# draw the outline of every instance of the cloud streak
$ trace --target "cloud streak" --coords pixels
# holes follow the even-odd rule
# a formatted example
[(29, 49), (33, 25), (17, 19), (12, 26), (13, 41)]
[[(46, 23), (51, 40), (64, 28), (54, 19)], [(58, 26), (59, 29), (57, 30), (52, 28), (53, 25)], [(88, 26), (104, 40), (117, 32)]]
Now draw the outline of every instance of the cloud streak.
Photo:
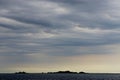
[[(54, 61), (52, 58), (59, 57), (59, 58), (77, 56), (93, 54), (97, 54), (101, 55), (106, 54), (111, 54), (115, 52), (113, 48), (113, 50), (107, 46), (111, 45), (115, 45), (120, 43), (120, 37), (119, 39), (120, 31), (119, 33), (120, 27), (120, 22), (119, 24), (120, 18), (119, 11), (120, 7), (118, 3), (120, 3), (120, 1), (119, 0), (115, 0), (114, 2), (111, 0), (101, 0), (103, 1), (97, 0), (49, 0), (19, 0), (21, 1), (15, 0), (1, 0), (0, 3), (0, 53), (1, 57), (4, 57), (4, 63), (1, 59), (1, 64), (8, 63), (11, 63), (11, 65), (19, 63), (20, 64), (28, 63), (33, 64), (34, 62), (33, 58), (34, 56), (32, 55), (44, 55), (48, 56), (48, 57), (43, 60), (40, 64), (49, 63), (49, 60)], [(34, 58), (36, 62), (36, 64), (42, 59), (35, 58), (37, 59)], [(58, 62), (63, 62), (59, 60), (58, 60)], [(43, 61), (46, 59), (48, 61)]]

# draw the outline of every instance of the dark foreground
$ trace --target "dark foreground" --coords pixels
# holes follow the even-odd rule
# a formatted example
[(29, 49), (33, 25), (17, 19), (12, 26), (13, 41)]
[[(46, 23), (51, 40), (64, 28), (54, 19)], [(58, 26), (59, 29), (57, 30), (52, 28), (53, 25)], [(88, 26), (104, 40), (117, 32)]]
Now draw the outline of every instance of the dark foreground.
[(0, 80), (120, 80), (120, 74), (0, 74)]

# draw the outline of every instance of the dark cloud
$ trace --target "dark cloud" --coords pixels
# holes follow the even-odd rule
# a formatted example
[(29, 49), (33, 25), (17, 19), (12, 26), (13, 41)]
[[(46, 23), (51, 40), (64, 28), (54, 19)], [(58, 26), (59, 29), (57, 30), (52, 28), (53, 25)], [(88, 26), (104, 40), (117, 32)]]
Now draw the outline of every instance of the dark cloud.
[[(29, 55), (37, 54), (41, 55), (44, 54), (48, 56), (55, 56), (57, 57), (81, 55), (96, 54), (105, 54), (112, 53), (112, 52), (109, 47), (105, 47), (108, 45), (112, 45), (119, 44), (120, 40), (119, 36), (120, 34), (119, 29), (120, 31), (119, 14), (119, 5), (114, 5), (117, 3), (120, 3), (120, 1), (116, 0), (114, 4), (112, 0), (101, 0), (103, 1), (97, 0), (28, 0), (19, 0), (21, 1), (15, 0), (0, 0), (0, 51), (0, 55), (5, 58), (4, 59), (6, 64), (9, 63), (14, 64), (19, 63), (21, 64), (25, 62), (31, 63), (28, 61), (31, 59)], [(48, 60), (44, 62), (49, 62), (49, 60)], [(0, 63), (4, 64), (3, 63), (2, 60)]]
[[(119, 34), (116, 30), (115, 29), (120, 27), (119, 26), (119, 22), (118, 22), (112, 18), (117, 18), (105, 13), (110, 10), (109, 9), (110, 6), (109, 1), (105, 0), (104, 1), (94, 0), (89, 1), (87, 0), (69, 0), (71, 1), (64, 0), (58, 1), (60, 0), (43, 0), (39, 1), (37, 0), (33, 1), (31, 0), (29, 1), (25, 0), (19, 1), (13, 0), (9, 1), (3, 0), (5, 1), (1, 1), (2, 6), (1, 9), (2, 10), (0, 14), (1, 18), (0, 19), (1, 20), (0, 25), (2, 28), (7, 29), (8, 34), (12, 34), (10, 35), (4, 35), (4, 30), (2, 33), (1, 37), (1, 41), (3, 40), (12, 46), (13, 41), (19, 42), (19, 44), (25, 42), (36, 43), (35, 40), (36, 41), (41, 41), (36, 44), (42, 45), (41, 44), (43, 40), (40, 39), (44, 37), (50, 37), (45, 41), (47, 41), (42, 44), (46, 46), (46, 47), (51, 45), (52, 46), (90, 46), (99, 45), (110, 44), (119, 42), (119, 38), (112, 39), (111, 37), (109, 40), (109, 33), (104, 36), (104, 34), (103, 34), (101, 35), (103, 29), (103, 32), (105, 31), (104, 29), (110, 30), (113, 29), (113, 31), (116, 31), (116, 32), (109, 32), (114, 35)], [(101, 32), (97, 32), (98, 36), (98, 37), (92, 35), (94, 34), (92, 33), (89, 34), (89, 30), (92, 31), (97, 30), (95, 29), (100, 29)], [(85, 29), (85, 31), (81, 32), (82, 31), (74, 31), (74, 29), (77, 25), (81, 25), (79, 27), (83, 29)], [(81, 36), (85, 36), (89, 38), (83, 39), (85, 38), (81, 38)], [(77, 37), (75, 38), (69, 35), (73, 35)], [(23, 47), (25, 47), (21, 45), (17, 46)], [(99, 38), (99, 35), (103, 36)], [(7, 7), (3, 6), (7, 5)], [(88, 32), (86, 29), (88, 28)], [(47, 44), (46, 45), (45, 43), (49, 43)], [(108, 38), (105, 37), (108, 36)], [(27, 47), (29, 48), (30, 47), (26, 46)], [(31, 40), (28, 39), (33, 39)], [(86, 33), (87, 32), (87, 36)]]

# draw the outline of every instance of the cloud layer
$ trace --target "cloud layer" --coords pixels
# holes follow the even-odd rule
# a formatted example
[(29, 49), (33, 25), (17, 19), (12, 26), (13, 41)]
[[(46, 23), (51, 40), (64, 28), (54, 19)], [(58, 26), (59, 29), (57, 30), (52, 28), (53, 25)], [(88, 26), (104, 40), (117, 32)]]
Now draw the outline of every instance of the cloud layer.
[[(120, 32), (119, 33), (120, 27), (120, 22), (119, 24), (120, 18), (119, 12), (120, 7), (119, 5), (120, 1), (118, 0), (101, 0), (103, 1), (97, 0), (28, 0), (19, 0), (21, 1), (15, 0), (0, 0), (0, 53), (1, 57), (3, 57), (0, 62), (0, 63), (6, 65), (4, 66), (8, 66), (13, 65), (14, 67), (17, 63), (23, 65), (21, 64), (25, 65), (25, 63), (32, 64), (37, 63), (35, 64), (40, 64), (49, 63), (49, 61), (53, 62), (54, 64), (63, 61), (60, 61), (61, 58), (66, 57), (77, 56), (93, 54), (97, 54), (101, 55), (106, 54), (110, 54), (115, 52), (112, 48), (107, 46), (111, 45), (115, 45), (120, 43), (120, 36), (119, 38)], [(42, 55), (47, 55), (44, 59), (40, 57)], [(39, 59), (38, 56), (35, 60), (34, 55), (39, 55)], [(58, 56), (60, 58), (57, 60)], [(59, 62), (54, 62), (55, 60)]]

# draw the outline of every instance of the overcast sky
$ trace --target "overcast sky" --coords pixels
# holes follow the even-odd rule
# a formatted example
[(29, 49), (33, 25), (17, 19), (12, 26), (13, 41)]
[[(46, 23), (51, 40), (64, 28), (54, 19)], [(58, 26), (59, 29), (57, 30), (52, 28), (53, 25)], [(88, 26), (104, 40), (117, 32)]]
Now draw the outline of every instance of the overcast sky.
[(17, 71), (38, 72), (56, 71), (63, 70), (80, 71), (93, 72), (120, 72), (120, 58), (119, 60), (120, 54), (120, 0), (0, 0), (0, 72), (13, 72)]

